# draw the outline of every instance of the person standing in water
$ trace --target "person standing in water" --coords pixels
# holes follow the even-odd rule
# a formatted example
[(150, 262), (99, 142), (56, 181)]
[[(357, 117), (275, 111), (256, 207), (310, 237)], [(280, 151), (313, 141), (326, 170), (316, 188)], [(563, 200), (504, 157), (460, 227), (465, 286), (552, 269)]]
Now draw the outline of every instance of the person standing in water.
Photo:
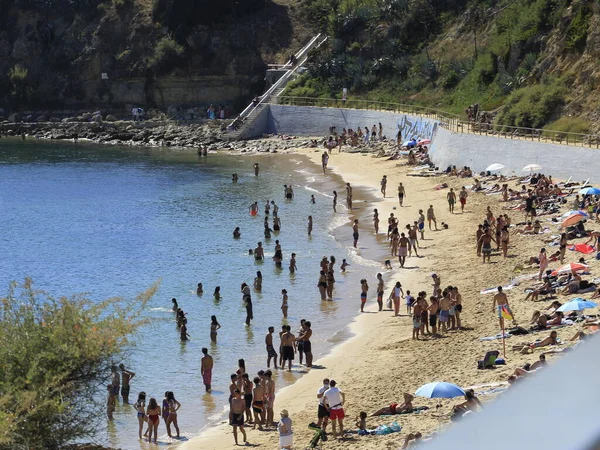
[(257, 215), (258, 213), (258, 202), (254, 202), (254, 203), (250, 205), (249, 210), (250, 214), (253, 216)]
[[(276, 369), (278, 369), (277, 362), (277, 358), (278, 356), (274, 348), (273, 343), (273, 339), (274, 327), (268, 327), (268, 333), (265, 338), (266, 349), (267, 351), (267, 367), (270, 368), (271, 359), (273, 359), (274, 367)], [(286, 294), (284, 294), (284, 298), (288, 298)], [(285, 293), (285, 290), (281, 291)], [(288, 317), (285, 314), (284, 317)]]
[(260, 171), (259, 165), (258, 163), (254, 163), (254, 172), (255, 176), (258, 176), (259, 175), (259, 171)]
[(295, 336), (291, 332), (291, 327), (287, 324), (285, 333), (281, 334), (282, 347), (282, 351), (283, 361), (282, 368), (284, 368), (285, 362), (289, 360), (288, 371), (291, 371), (292, 364), (296, 347), (296, 343)]
[(208, 354), (208, 348), (202, 348), (203, 356), (201, 360), (201, 375), (203, 379), (203, 383), (205, 386), (206, 393), (211, 392), (212, 372), (214, 364), (214, 361), (211, 355)]
[(243, 302), (246, 308), (246, 318), (245, 322), (248, 327), (253, 319), (253, 309), (250, 291), (250, 287), (246, 283), (242, 283), (241, 287), (241, 291), (243, 295)]
[(378, 234), (379, 226), (379, 219), (378, 210), (376, 209), (374, 209), (373, 220), (373, 222), (375, 230), (375, 234)]
[(312, 349), (312, 345), (310, 339), (312, 335), (311, 322), (309, 321), (305, 321), (302, 334), (297, 339), (298, 343), (303, 342), (303, 350), (306, 360), (306, 366), (311, 369), (313, 360)]
[(297, 271), (296, 260), (296, 254), (292, 252), (289, 264), (289, 269), (291, 274), (295, 273), (296, 269)]
[(308, 234), (310, 237), (312, 232), (313, 226), (313, 220), (311, 215), (309, 216), (308, 217), (308, 223), (307, 228)]
[(262, 246), (262, 242), (258, 242), (257, 245), (257, 246), (254, 250), (254, 259), (257, 261), (262, 261), (264, 258), (264, 250)]
[(369, 287), (366, 279), (361, 279), (360, 284), (361, 282), (361, 293), (360, 297), (361, 299), (361, 304), (360, 308), (361, 312), (364, 312), (364, 307), (366, 303), (367, 299), (368, 291)]
[(119, 364), (119, 368), (122, 374), (121, 377), (122, 381), (121, 390), (121, 395), (125, 404), (129, 404), (130, 383), (131, 379), (135, 376), (135, 373), (129, 370), (126, 370), (123, 364)]
[(203, 292), (203, 287), (202, 283), (198, 283), (197, 285), (196, 294), (198, 296), (202, 296)]
[(253, 286), (256, 291), (260, 292), (262, 289), (262, 276), (261, 271), (257, 271), (256, 276), (254, 280)]
[(282, 303), (281, 307), (282, 313), (284, 318), (287, 318), (288, 308), (288, 299), (287, 290), (284, 289), (281, 291), (282, 295)]
[(180, 431), (178, 426), (177, 417), (177, 412), (181, 406), (180, 402), (176, 400), (172, 391), (167, 392), (167, 399), (168, 403), (169, 413), (166, 423), (167, 431), (169, 437), (173, 437), (171, 433), (171, 423), (174, 426), (177, 433), (176, 438), (180, 438)]
[(337, 212), (337, 208), (336, 210), (337, 204), (337, 200), (338, 196), (336, 191), (333, 191), (333, 208), (334, 212)]
[(212, 315), (211, 317), (210, 334), (211, 341), (215, 343), (217, 342), (217, 330), (221, 328), (221, 326), (217, 320), (216, 316)]
[(350, 184), (351, 183), (346, 183), (346, 200), (348, 209), (351, 210), (352, 208), (352, 188)]
[(326, 296), (327, 292), (327, 281), (326, 272), (323, 270), (321, 270), (317, 287), (318, 287), (321, 296), (321, 300), (324, 301), (328, 298)]
[(354, 222), (352, 229), (353, 227), (353, 237), (354, 241), (353, 244), (354, 248), (357, 248), (358, 238), (359, 240), (358, 225), (358, 219), (355, 219)]

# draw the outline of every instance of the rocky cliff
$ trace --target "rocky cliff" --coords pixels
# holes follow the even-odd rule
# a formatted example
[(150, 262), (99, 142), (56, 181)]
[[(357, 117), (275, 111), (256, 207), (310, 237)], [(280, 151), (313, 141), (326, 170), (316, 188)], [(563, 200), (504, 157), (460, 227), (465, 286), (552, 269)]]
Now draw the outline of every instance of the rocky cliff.
[(211, 104), (228, 104), (233, 108), (245, 103), (249, 98), (262, 90), (267, 63), (283, 61), (291, 51), (298, 50), (309, 35), (294, 18), (292, 1), (282, 0), (207, 1), (195, 0), (0, 0), (0, 107), (10, 111), (18, 110), (97, 109), (125, 110), (133, 105), (164, 108), (173, 105), (201, 106)]

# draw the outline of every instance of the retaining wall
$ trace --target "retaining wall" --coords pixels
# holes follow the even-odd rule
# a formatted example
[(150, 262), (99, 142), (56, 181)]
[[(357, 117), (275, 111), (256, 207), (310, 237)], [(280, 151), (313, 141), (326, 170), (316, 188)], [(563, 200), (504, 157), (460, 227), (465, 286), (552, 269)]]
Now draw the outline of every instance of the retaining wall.
[(508, 175), (512, 173), (523, 175), (522, 168), (529, 164), (535, 163), (541, 165), (543, 173), (550, 174), (557, 179), (567, 179), (572, 176), (574, 180), (580, 181), (588, 179), (592, 182), (596, 183), (600, 182), (600, 150), (563, 145), (497, 137), (469, 134), (455, 133), (440, 127), (437, 132), (430, 150), (432, 159), (438, 167), (445, 168), (450, 165), (471, 167), (474, 172), (480, 172), (493, 163), (500, 163), (507, 167), (499, 172)]
[(266, 133), (286, 134), (300, 136), (326, 136), (330, 126), (335, 126), (340, 134), (343, 128), (351, 128), (355, 130), (359, 127), (368, 127), (370, 131), (372, 126), (381, 123), (383, 127), (383, 134), (390, 139), (395, 139), (398, 130), (402, 130), (402, 136), (405, 141), (413, 136), (420, 138), (432, 138), (435, 134), (438, 124), (435, 120), (391, 112), (347, 109), (277, 105), (270, 105)]

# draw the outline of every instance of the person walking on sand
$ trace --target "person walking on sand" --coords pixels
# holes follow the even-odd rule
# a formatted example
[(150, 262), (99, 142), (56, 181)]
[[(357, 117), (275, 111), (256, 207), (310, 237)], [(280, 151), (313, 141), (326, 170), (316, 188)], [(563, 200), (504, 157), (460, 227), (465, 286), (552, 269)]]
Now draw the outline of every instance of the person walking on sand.
[(333, 191), (333, 208), (334, 212), (337, 212), (337, 208), (336, 210), (337, 204), (337, 200), (338, 196), (336, 191)]
[(247, 439), (246, 434), (244, 428), (244, 424), (245, 400), (241, 397), (241, 393), (239, 389), (235, 389), (233, 393), (233, 397), (231, 401), (231, 405), (230, 409), (229, 418), (230, 424), (233, 428), (234, 441), (236, 446), (238, 445), (238, 427), (242, 434), (245, 445), (247, 443)]
[(481, 243), (481, 252), (483, 256), (483, 262), (484, 264), (487, 256), (488, 263), (490, 263), (492, 249), (491, 248), (491, 241), (496, 242), (496, 240), (492, 237), (488, 227), (481, 236), (478, 241), (477, 245), (479, 246), (479, 243)]
[(415, 226), (410, 227), (409, 223), (406, 227), (408, 232), (408, 238), (409, 242), (408, 249), (409, 254), (407, 255), (412, 258), (412, 251), (414, 250), (416, 257), (419, 257), (417, 250), (418, 243), (417, 226), (415, 222)]
[(327, 151), (324, 151), (322, 155), (322, 165), (323, 173), (326, 174), (327, 167), (329, 158), (329, 153), (328, 155)]
[(208, 348), (202, 348), (202, 352), (203, 356), (201, 359), (201, 374), (203, 381), (204, 386), (205, 384), (205, 390), (207, 393), (211, 392), (212, 374), (213, 367), (214, 363), (212, 356), (208, 354)]
[(461, 206), (461, 213), (464, 213), (464, 208), (466, 204), (468, 195), (468, 193), (464, 186), (463, 186), (460, 192), (459, 193), (459, 199)]
[(376, 209), (374, 209), (373, 220), (373, 222), (375, 230), (375, 234), (378, 234), (379, 226), (379, 217), (378, 210)]
[(422, 209), (419, 209), (419, 216), (417, 222), (419, 231), (421, 235), (421, 240), (424, 240), (424, 235), (425, 217)]
[[(278, 369), (277, 362), (277, 354), (274, 348), (273, 343), (273, 339), (274, 327), (268, 327), (268, 332), (265, 338), (266, 349), (268, 358), (267, 359), (267, 367), (270, 368), (271, 359), (273, 359), (275, 369)], [(287, 299), (287, 295), (284, 294), (284, 298)], [(282, 291), (285, 292), (285, 290)]]
[(484, 230), (483, 225), (480, 224), (476, 233), (476, 242), (477, 242), (476, 246), (477, 256), (481, 256), (482, 243), (481, 238), (484, 234)]
[(405, 196), (405, 189), (402, 183), (400, 182), (398, 186), (398, 198), (400, 207), (404, 206), (403, 205), (403, 201)]
[(429, 209), (427, 211), (427, 218), (430, 231), (432, 222), (434, 223), (435, 229), (437, 232), (437, 223), (433, 207), (433, 205), (430, 205)]
[(337, 427), (339, 427), (339, 438), (343, 437), (343, 420), (345, 416), (344, 410), (345, 394), (338, 388), (335, 380), (331, 380), (329, 389), (323, 394), (323, 403), (329, 414), (332, 425), (332, 431), (334, 438), (338, 435), (337, 431)]
[(354, 240), (353, 244), (354, 248), (357, 248), (358, 238), (359, 240), (358, 223), (358, 219), (355, 219), (354, 222), (352, 229), (353, 229), (353, 240)]
[(347, 206), (349, 210), (352, 210), (352, 188), (350, 184), (351, 183), (346, 183), (346, 200)]
[(377, 295), (378, 311), (382, 311), (383, 306), (384, 284), (383, 278), (381, 273), (377, 273)]
[(383, 175), (383, 177), (380, 183), (381, 185), (381, 194), (382, 192), (384, 199), (386, 194), (387, 180), (387, 175)]
[(499, 291), (494, 295), (492, 311), (496, 313), (499, 320), (500, 329), (504, 329), (504, 318), (502, 314), (503, 310), (507, 311), (510, 316), (512, 317), (513, 323), (515, 322), (514, 317), (509, 305), (508, 299), (506, 295), (503, 291), (502, 286), (498, 286), (497, 290)]
[(401, 233), (401, 235), (399, 241), (398, 253), (400, 265), (401, 265), (401, 268), (404, 268), (405, 261), (408, 254), (409, 239), (406, 237), (404, 233)]
[(121, 395), (123, 399), (123, 403), (127, 404), (129, 403), (130, 383), (131, 379), (135, 376), (135, 373), (129, 370), (126, 370), (124, 365), (120, 363), (119, 368), (122, 374), (121, 376), (122, 380), (121, 391)]
[(394, 316), (399, 316), (400, 302), (400, 298), (404, 296), (404, 293), (400, 282), (398, 281), (397, 281), (392, 292), (393, 296), (394, 312)]
[(540, 252), (538, 256), (539, 263), (539, 267), (538, 280), (541, 281), (543, 275), (548, 266), (548, 260), (545, 248), (541, 248)]
[(447, 199), (449, 207), (449, 212), (454, 213), (454, 206), (456, 202), (456, 195), (452, 187), (450, 190), (447, 195)]

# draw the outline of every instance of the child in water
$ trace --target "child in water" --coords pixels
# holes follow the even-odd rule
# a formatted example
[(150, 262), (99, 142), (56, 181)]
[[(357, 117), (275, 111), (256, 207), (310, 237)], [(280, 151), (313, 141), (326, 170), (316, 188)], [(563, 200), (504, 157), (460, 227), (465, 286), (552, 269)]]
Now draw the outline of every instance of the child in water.
[(345, 270), (347, 266), (351, 265), (347, 263), (346, 260), (347, 259), (343, 259), (341, 266), (341, 269), (342, 273), (345, 273), (346, 270)]

